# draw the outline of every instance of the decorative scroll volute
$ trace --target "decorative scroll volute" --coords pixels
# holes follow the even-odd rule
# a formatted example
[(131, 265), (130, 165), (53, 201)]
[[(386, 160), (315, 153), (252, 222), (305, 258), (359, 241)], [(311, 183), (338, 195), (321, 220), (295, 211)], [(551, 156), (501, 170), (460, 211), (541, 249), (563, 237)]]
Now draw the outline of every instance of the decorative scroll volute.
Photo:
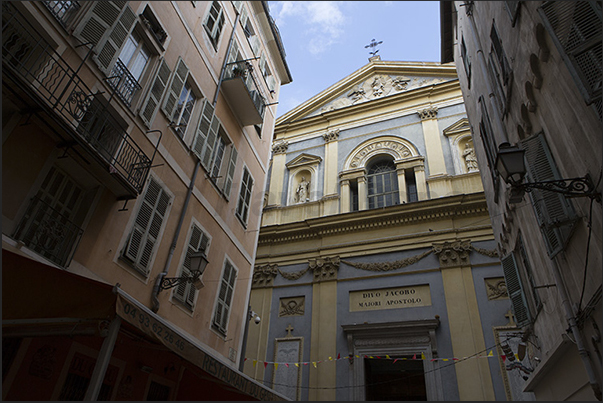
[(278, 273), (278, 266), (275, 264), (268, 264), (270, 265), (260, 266), (256, 267), (253, 274), (252, 285), (255, 288), (259, 288), (272, 286), (273, 281)]
[(462, 241), (449, 242), (445, 242), (441, 244), (433, 244), (433, 252), (439, 257), (440, 267), (451, 267), (465, 265), (469, 265), (469, 254), (472, 248), (470, 241)]
[(327, 258), (309, 259), (309, 268), (314, 274), (314, 282), (328, 281), (337, 279), (337, 275), (340, 263), (340, 257), (325, 257)]

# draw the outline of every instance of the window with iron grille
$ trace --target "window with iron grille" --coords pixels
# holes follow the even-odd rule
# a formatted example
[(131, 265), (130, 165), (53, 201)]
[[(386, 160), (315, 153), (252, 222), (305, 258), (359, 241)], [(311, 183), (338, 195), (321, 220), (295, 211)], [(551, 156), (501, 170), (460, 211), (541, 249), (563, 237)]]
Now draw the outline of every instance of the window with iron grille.
[(155, 381), (151, 381), (147, 395), (146, 401), (168, 401), (170, 396), (171, 389), (169, 386), (163, 385)]
[[(209, 238), (201, 229), (198, 225), (192, 224), (187, 248), (184, 260), (181, 267), (178, 277), (189, 277), (192, 275), (192, 271), (190, 258), (193, 253), (202, 252), (207, 255), (207, 251), (209, 243)], [(186, 307), (192, 311), (194, 308), (195, 299), (197, 292), (197, 290), (192, 282), (181, 282), (175, 289), (172, 296)]]
[(602, 31), (603, 30), (602, 1), (574, 1), (568, 2), (546, 1), (538, 10), (545, 26), (586, 102), (593, 105), (600, 119), (602, 119), (602, 90), (603, 68)]
[(205, 29), (215, 50), (216, 50), (219, 42), (225, 19), (224, 12), (223, 8), (218, 1), (213, 1), (211, 5), (204, 24)]
[(232, 300), (237, 272), (230, 262), (226, 261), (220, 286), (212, 323), (213, 328), (220, 332), (221, 334), (226, 335)]
[(42, 1), (51, 13), (64, 28), (68, 27), (73, 19), (73, 18), (81, 6), (79, 1)]
[(377, 208), (390, 206), (399, 204), (399, 193), (398, 188), (396, 168), (393, 161), (378, 161), (369, 167), (367, 178), (368, 188), (368, 200), (369, 208)]
[(158, 181), (151, 177), (148, 183), (147, 188), (136, 216), (132, 230), (122, 256), (133, 265), (136, 270), (146, 276), (150, 273), (150, 265), (162, 232), (172, 198)]

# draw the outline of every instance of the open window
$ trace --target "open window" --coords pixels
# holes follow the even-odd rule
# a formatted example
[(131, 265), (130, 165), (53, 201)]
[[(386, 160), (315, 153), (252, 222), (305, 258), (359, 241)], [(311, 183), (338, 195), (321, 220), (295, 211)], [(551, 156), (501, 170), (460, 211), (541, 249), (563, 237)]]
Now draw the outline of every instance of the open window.
[(219, 1), (213, 1), (210, 6), (209, 11), (203, 24), (206, 32), (213, 46), (214, 50), (217, 50), (224, 24), (225, 21), (224, 10)]
[[(191, 227), (184, 259), (182, 263), (178, 277), (190, 277), (192, 274), (190, 257), (195, 253), (202, 252), (207, 255), (209, 246), (210, 239), (206, 233), (201, 228), (197, 223), (192, 223)], [(182, 282), (173, 290), (173, 298), (190, 310), (194, 309), (196, 297), (198, 293), (196, 287), (190, 282)]]

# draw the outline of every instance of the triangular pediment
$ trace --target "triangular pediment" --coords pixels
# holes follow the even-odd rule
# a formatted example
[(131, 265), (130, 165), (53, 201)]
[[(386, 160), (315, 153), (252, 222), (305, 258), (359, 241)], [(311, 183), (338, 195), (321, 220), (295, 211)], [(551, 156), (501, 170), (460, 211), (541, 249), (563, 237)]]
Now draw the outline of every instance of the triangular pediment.
[(449, 136), (470, 131), (470, 126), (469, 122), (467, 118), (463, 118), (458, 121), (443, 130), (443, 134), (447, 136)]
[(429, 87), (457, 79), (455, 67), (451, 64), (444, 65), (434, 62), (398, 62), (374, 60), (331, 86), (285, 114), (277, 120), (276, 125), (284, 123), (313, 117), (326, 113), (385, 98), (425, 87)]
[(313, 165), (321, 162), (322, 158), (314, 155), (303, 153), (286, 163), (286, 167), (289, 169), (301, 166)]

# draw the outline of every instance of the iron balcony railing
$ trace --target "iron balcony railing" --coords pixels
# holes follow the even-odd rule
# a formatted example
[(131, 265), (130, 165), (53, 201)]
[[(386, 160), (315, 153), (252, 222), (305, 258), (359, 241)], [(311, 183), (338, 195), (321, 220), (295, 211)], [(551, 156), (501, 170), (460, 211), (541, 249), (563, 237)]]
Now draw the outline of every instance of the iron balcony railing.
[(250, 62), (246, 61), (238, 61), (226, 64), (224, 80), (233, 79), (238, 77), (242, 78), (254, 104), (259, 114), (263, 119), (266, 105), (264, 98), (261, 94), (252, 73), (253, 69)]
[(86, 145), (107, 162), (111, 173), (120, 175), (137, 193), (141, 192), (152, 161), (107, 109), (109, 103), (101, 101), (103, 97), (93, 93), (78, 74), (87, 57), (82, 62), (75, 71), (9, 2), (2, 2), (2, 54), (3, 70), (10, 74), (23, 84), (29, 94), (34, 94), (35, 102), (61, 123), (67, 126), (68, 131), (80, 145)]
[(75, 250), (83, 233), (82, 229), (72, 222), (64, 215), (36, 196), (32, 200), (25, 214), (20, 222), (14, 235), (14, 239), (22, 242), (29, 248), (60, 266), (64, 267), (68, 266), (73, 256)]
[(43, 1), (44, 4), (48, 9), (51, 13), (64, 28), (67, 28), (70, 23), (72, 18), (81, 7), (79, 1)]
[(137, 92), (142, 88), (134, 76), (130, 72), (129, 70), (120, 59), (117, 59), (115, 64), (107, 81), (111, 87), (115, 90), (118, 96), (126, 105), (130, 106), (133, 99)]

